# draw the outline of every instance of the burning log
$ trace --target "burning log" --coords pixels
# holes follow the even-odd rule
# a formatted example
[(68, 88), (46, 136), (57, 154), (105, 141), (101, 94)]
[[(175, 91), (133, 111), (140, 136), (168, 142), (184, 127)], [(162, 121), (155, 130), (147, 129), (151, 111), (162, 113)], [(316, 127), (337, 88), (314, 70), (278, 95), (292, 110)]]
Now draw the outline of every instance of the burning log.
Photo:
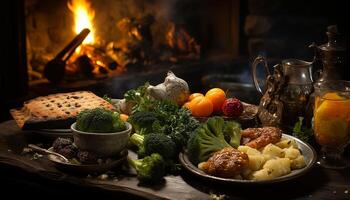
[(86, 55), (81, 55), (83, 56), (79, 56), (75, 62), (75, 65), (78, 67), (80, 72), (82, 72), (82, 74), (88, 77), (92, 77), (92, 72), (94, 69), (94, 67), (90, 58)]
[(179, 25), (177, 25), (171, 22), (169, 30), (166, 35), (167, 44), (168, 44), (171, 49), (174, 55), (169, 58), (171, 60), (186, 59), (184, 60), (192, 59), (196, 59), (196, 60), (200, 58), (200, 45), (198, 45), (194, 38), (189, 35), (185, 30), (184, 28)]
[(113, 72), (114, 70), (117, 74), (126, 70), (116, 62), (99, 47), (89, 44), (85, 45), (81, 45), (75, 53), (68, 62), (67, 68), (66, 70), (70, 72), (71, 76), (75, 74), (80, 73), (87, 77), (93, 77), (91, 76), (97, 77), (102, 75), (105, 76)]
[(91, 31), (88, 29), (83, 29), (63, 50), (57, 54), (57, 56), (46, 64), (44, 71), (44, 74), (47, 79), (52, 83), (57, 83), (61, 81), (65, 73), (65, 68), (67, 60), (71, 57), (75, 50), (83, 41), (89, 33)]
[(106, 48), (107, 54), (121, 66), (126, 67), (136, 64), (146, 65), (150, 63), (154, 60), (155, 56), (153, 48), (153, 39), (150, 27), (154, 22), (154, 18), (152, 15), (148, 15), (139, 19), (133, 18), (124, 18), (117, 23), (118, 29), (123, 33), (124, 37), (118, 41), (109, 43)]
[(139, 19), (133, 18), (124, 18), (117, 23), (117, 25), (118, 29), (124, 33), (126, 33), (130, 38), (128, 39), (133, 39), (141, 42), (148, 43), (150, 43), (147, 45), (152, 45), (153, 41), (153, 37), (152, 36), (150, 27), (155, 21), (154, 17), (151, 15), (147, 15)]

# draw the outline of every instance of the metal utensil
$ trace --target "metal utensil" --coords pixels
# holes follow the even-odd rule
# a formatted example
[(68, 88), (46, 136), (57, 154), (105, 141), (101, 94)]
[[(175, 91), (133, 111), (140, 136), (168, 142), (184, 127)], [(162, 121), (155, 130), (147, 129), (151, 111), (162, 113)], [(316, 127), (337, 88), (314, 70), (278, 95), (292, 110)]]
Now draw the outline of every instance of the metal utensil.
[(90, 32), (90, 30), (86, 28), (85, 28), (60, 52), (57, 54), (55, 58), (51, 60), (45, 65), (44, 72), (45, 77), (52, 83), (57, 83), (61, 81), (65, 73), (65, 67), (66, 63), (75, 51), (75, 50), (84, 40)]
[(39, 153), (45, 154), (46, 155), (51, 154), (56, 156), (63, 160), (64, 162), (69, 163), (69, 160), (67, 158), (60, 154), (46, 149), (40, 147), (33, 144), (28, 144), (28, 147)]

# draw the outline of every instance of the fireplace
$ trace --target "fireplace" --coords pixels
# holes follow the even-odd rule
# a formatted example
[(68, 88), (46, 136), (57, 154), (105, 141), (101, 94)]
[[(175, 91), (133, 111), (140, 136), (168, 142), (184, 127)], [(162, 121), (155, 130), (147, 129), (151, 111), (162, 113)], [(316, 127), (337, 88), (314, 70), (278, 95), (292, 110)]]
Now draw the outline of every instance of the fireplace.
[[(191, 80), (197, 88), (201, 81), (201, 76), (198, 71), (203, 72), (208, 58), (216, 55), (225, 56), (231, 59), (238, 57), (239, 48), (240, 4), (239, 0), (225, 0), (218, 3), (212, 0), (196, 1), (174, 0), (170, 1), (152, 0), (127, 0), (123, 1), (101, 0), (15, 0), (7, 3), (11, 16), (9, 21), (17, 35), (9, 46), (15, 45), (18, 49), (14, 50), (13, 55), (20, 58), (13, 71), (1, 73), (10, 80), (4, 80), (3, 88), (7, 90), (1, 104), (5, 107), (14, 107), (21, 104), (23, 100), (50, 93), (87, 89), (92, 90), (100, 95), (107, 92), (113, 97), (121, 97), (123, 92), (148, 80), (154, 83), (160, 82), (168, 70), (172, 70)], [(46, 64), (56, 56), (83, 28), (87, 28), (91, 31), (81, 45), (67, 59), (63, 78), (57, 81), (48, 80), (47, 76), (44, 72)], [(19, 85), (14, 93), (9, 84)], [(53, 76), (60, 76), (54, 70)]]
[[(121, 75), (127, 72), (136, 72), (151, 71), (155, 68), (166, 68), (181, 63), (190, 63), (197, 62), (208, 55), (209, 51), (219, 50), (223, 53), (231, 54), (234, 58), (238, 54), (239, 12), (239, 1), (225, 1), (221, 3), (193, 1), (188, 2), (183, 0), (171, 1), (154, 0), (150, 1), (134, 0), (117, 1), (105, 0), (54, 0), (49, 2), (44, 0), (25, 0), (26, 26), (27, 64), (29, 85), (33, 86), (47, 82), (64, 84), (70, 82), (108, 78)], [(65, 45), (84, 28), (89, 29), (89, 33), (80, 46), (66, 60), (65, 72), (62, 80), (57, 78), (57, 70), (49, 73), (54, 73), (52, 78), (43, 72), (51, 69), (45, 65), (56, 56)], [(226, 26), (214, 24), (219, 21)], [(214, 15), (207, 16), (207, 13), (214, 13)], [(214, 17), (215, 21), (207, 20)], [(217, 8), (209, 7), (214, 4)], [(219, 30), (223, 28), (232, 30)]]
[[(330, 3), (294, 1), (285, 2), (266, 0), (250, 0), (246, 1), (234, 0), (85, 0), (8, 0), (4, 2), (2, 15), (6, 25), (3, 52), (1, 58), (3, 67), (0, 72), (0, 82), (1, 96), (0, 100), (1, 120), (9, 118), (8, 109), (22, 105), (24, 100), (49, 93), (70, 91), (84, 89), (92, 90), (99, 95), (109, 94), (113, 97), (120, 97), (126, 90), (139, 85), (146, 81), (153, 83), (161, 82), (167, 70), (171, 70), (188, 81), (193, 91), (199, 91), (206, 87), (227, 85), (231, 87), (230, 82), (242, 82), (247, 85), (251, 85), (249, 63), (257, 54), (263, 54), (277, 61), (283, 58), (292, 57), (311, 60), (314, 52), (307, 47), (311, 42), (324, 43), (326, 27), (331, 24), (338, 24), (340, 29), (347, 33), (346, 18), (343, 11), (346, 7), (340, 3)], [(90, 32), (82, 44), (75, 50), (67, 61), (63, 77), (59, 81), (53, 82), (47, 79), (44, 73), (45, 65), (59, 53), (83, 28), (88, 28)], [(87, 18), (83, 18), (81, 27), (76, 26), (76, 20), (79, 15), (76, 3), (83, 4)]]

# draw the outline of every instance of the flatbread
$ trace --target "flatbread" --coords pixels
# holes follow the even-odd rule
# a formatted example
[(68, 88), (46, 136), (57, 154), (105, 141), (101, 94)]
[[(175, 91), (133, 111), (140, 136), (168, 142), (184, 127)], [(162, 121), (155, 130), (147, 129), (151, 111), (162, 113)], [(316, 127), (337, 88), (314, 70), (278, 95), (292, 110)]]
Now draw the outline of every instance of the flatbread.
[(79, 112), (85, 109), (92, 109), (98, 107), (103, 107), (114, 111), (114, 106), (102, 98), (97, 96), (91, 92), (87, 91), (76, 91), (78, 92), (62, 93), (54, 94), (46, 96), (38, 97), (29, 101), (25, 102), (23, 107), (18, 109), (14, 109), (10, 110), (10, 112), (20, 128), (24, 130), (37, 129), (50, 129), (69, 128), (72, 123), (74, 123)]

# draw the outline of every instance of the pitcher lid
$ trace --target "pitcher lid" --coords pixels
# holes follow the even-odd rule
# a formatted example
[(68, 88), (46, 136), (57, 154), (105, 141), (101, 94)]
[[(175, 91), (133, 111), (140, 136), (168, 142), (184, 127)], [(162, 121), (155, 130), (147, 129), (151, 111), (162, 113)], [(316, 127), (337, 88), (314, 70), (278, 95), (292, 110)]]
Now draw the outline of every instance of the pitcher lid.
[(339, 33), (337, 25), (331, 25), (327, 27), (327, 31), (326, 33), (328, 38), (328, 42), (325, 44), (318, 46), (319, 49), (323, 51), (346, 51), (346, 47), (342, 44), (341, 38), (342, 40), (342, 35)]

